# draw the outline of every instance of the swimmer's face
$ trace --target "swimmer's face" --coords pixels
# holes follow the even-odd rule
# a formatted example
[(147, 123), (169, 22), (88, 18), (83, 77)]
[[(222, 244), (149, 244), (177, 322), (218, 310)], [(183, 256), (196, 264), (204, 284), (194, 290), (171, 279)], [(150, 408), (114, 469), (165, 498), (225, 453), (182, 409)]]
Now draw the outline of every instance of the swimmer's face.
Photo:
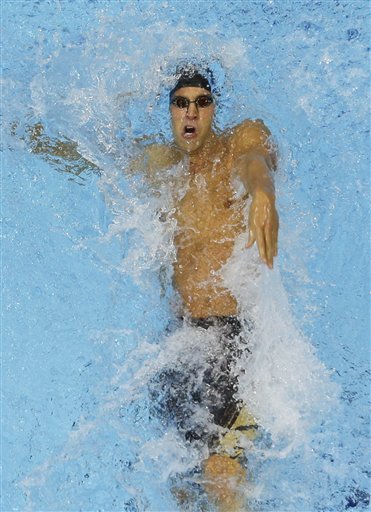
[[(197, 106), (197, 103), (190, 103), (188, 108), (181, 108), (171, 103), (170, 109), (172, 124), (172, 128), (175, 142), (178, 148), (188, 153), (192, 153), (203, 147), (208, 138), (212, 132), (212, 125), (215, 108), (214, 102), (206, 106)], [(190, 101), (194, 101), (201, 97), (212, 97), (208, 90), (198, 87), (184, 87), (179, 89), (174, 93), (173, 100), (180, 97), (188, 99)], [(203, 105), (202, 100), (199, 101)]]

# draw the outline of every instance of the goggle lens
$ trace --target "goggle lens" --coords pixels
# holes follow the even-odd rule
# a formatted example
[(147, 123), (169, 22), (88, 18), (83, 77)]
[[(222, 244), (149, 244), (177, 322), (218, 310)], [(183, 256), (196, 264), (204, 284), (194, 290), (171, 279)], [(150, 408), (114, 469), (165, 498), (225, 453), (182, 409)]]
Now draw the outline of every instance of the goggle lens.
[(213, 98), (210, 96), (202, 96), (196, 99), (196, 105), (201, 108), (205, 108), (212, 104), (213, 102)]
[(181, 109), (185, 109), (189, 107), (189, 101), (187, 98), (181, 97), (176, 97), (172, 102), (177, 108)]

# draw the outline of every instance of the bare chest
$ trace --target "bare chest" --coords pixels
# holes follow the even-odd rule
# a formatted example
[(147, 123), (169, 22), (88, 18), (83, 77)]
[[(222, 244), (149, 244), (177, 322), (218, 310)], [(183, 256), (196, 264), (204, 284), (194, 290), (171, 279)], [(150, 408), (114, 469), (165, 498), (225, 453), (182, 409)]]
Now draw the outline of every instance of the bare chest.
[(224, 238), (234, 238), (243, 226), (243, 216), (242, 212), (243, 202), (237, 197), (231, 181), (231, 165), (227, 158), (220, 158), (191, 169), (189, 182), (186, 192), (176, 206), (176, 217), (178, 229), (178, 237), (182, 237), (197, 239), (212, 239), (216, 242)]

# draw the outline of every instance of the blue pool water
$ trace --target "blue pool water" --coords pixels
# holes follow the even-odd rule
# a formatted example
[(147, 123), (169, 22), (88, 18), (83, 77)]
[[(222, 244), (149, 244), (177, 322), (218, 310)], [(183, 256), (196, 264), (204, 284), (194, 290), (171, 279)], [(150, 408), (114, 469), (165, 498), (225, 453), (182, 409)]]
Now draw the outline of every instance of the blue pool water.
[[(141, 179), (124, 172), (134, 151), (132, 140), (145, 134), (152, 140), (171, 140), (166, 103), (171, 73), (178, 61), (193, 58), (211, 65), (221, 90), (217, 116), (218, 128), (228, 127), (247, 117), (264, 119), (277, 140), (281, 157), (276, 180), (280, 221), (280, 252), (275, 271), (262, 270), (254, 310), (260, 330), (242, 387), (246, 401), (262, 426), (265, 438), (248, 452), (254, 482), (245, 484), (253, 510), (312, 512), (368, 509), (370, 465), (369, 380), (370, 375), (369, 272), (369, 3), (365, 1), (242, 1), (218, 2), (45, 0), (25, 1), (3, 0), (1, 8), (5, 50), (2, 55), (2, 187), (3, 248), (2, 335), (2, 511), (179, 511), (170, 489), (173, 478), (199, 462), (195, 454), (151, 415), (145, 388), (152, 371), (167, 350), (184, 351), (182, 331), (170, 338), (163, 335), (172, 315), (171, 261), (174, 257), (170, 227), (158, 221), (158, 210), (166, 206), (168, 197), (154, 198)], [(29, 129), (40, 121), (51, 139), (77, 142), (79, 153), (93, 165), (57, 157), (48, 160), (30, 150)], [(250, 295), (238, 283), (246, 261), (236, 259), (229, 270), (230, 277), (247, 308)]]

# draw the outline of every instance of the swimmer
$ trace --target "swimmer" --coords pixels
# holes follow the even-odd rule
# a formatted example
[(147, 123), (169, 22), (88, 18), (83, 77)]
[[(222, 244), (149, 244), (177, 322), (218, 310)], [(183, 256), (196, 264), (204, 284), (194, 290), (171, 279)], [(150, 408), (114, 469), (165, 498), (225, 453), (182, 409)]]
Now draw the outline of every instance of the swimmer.
[[(238, 319), (239, 310), (237, 300), (226, 287), (219, 272), (230, 257), (236, 240), (242, 233), (246, 233), (246, 248), (251, 248), (256, 242), (261, 260), (271, 269), (277, 253), (278, 217), (275, 205), (275, 192), (272, 173), (276, 166), (276, 157), (269, 130), (260, 120), (246, 120), (226, 132), (218, 134), (212, 129), (216, 103), (211, 80), (192, 66), (179, 71), (176, 83), (169, 95), (169, 106), (174, 142), (170, 145), (152, 145), (145, 148), (148, 174), (155, 180), (161, 179), (161, 171), (183, 161), (188, 165), (189, 183), (187, 191), (175, 206), (175, 217), (177, 224), (175, 239), (177, 257), (174, 266), (174, 284), (182, 299), (183, 315), (191, 324), (207, 329), (210, 325), (218, 327), (227, 352), (227, 363), (213, 376), (205, 377), (203, 381), (209, 392), (217, 377), (222, 374), (224, 381), (221, 389), (215, 391), (224, 403), (213, 412), (215, 423), (229, 429), (229, 437), (235, 428), (255, 428), (251, 418), (241, 425), (242, 417), (246, 412), (234, 396), (237, 390), (236, 378), (231, 374), (231, 366), (236, 355), (232, 343), (240, 334), (242, 329)], [(204, 489), (221, 512), (245, 510), (243, 496), (239, 488), (246, 479), (246, 472), (238, 457), (214, 448), (203, 464)], [(182, 395), (180, 391), (185, 383), (184, 376), (172, 373), (170, 386), (178, 386), (178, 397)], [(237, 198), (232, 184), (237, 178), (244, 187), (246, 194), (241, 198)], [(175, 413), (178, 426), (183, 427), (189, 440), (195, 433), (187, 430), (182, 419)], [(247, 224), (244, 215), (244, 206), (248, 196), (252, 196)], [(187, 397), (195, 401), (196, 392), (187, 392)], [(211, 403), (203, 405), (210, 411), (214, 407)], [(173, 390), (171, 404), (176, 409)], [(184, 412), (185, 406), (181, 403), (179, 407)]]
[[(242, 329), (239, 318), (239, 307), (236, 299), (224, 284), (219, 271), (231, 256), (237, 237), (246, 233), (246, 249), (251, 248), (256, 243), (261, 260), (271, 269), (277, 254), (278, 216), (275, 205), (275, 192), (272, 173), (276, 166), (276, 157), (269, 130), (261, 120), (246, 120), (223, 133), (216, 133), (213, 126), (216, 103), (212, 80), (193, 66), (179, 70), (176, 83), (169, 94), (169, 107), (174, 143), (167, 145), (148, 145), (143, 148), (143, 157), (132, 163), (131, 171), (144, 171), (154, 186), (165, 179), (161, 171), (182, 162), (186, 164), (189, 178), (188, 191), (176, 202), (174, 215), (177, 225), (175, 240), (177, 256), (174, 266), (174, 284), (182, 300), (182, 315), (190, 324), (202, 329), (217, 328), (224, 355), (219, 367), (212, 358), (202, 381), (206, 390), (191, 390), (191, 396), (210, 411), (215, 423), (227, 432), (216, 446), (214, 440), (206, 439), (210, 449), (210, 455), (202, 464), (204, 487), (211, 501), (215, 503), (220, 512), (232, 512), (245, 510), (243, 494), (239, 490), (247, 477), (244, 465), (240, 462), (241, 448), (232, 445), (237, 443), (236, 433), (243, 431), (250, 433), (256, 428), (253, 420), (235, 397), (238, 387), (237, 379), (231, 370), (239, 353), (234, 346), (241, 335)], [(43, 154), (52, 161), (66, 160), (71, 167), (76, 161), (82, 170), (92, 165), (77, 153), (75, 144), (68, 140), (63, 142), (50, 139), (44, 133), (42, 125), (37, 124), (29, 132), (33, 152)], [(188, 440), (199, 440), (203, 436), (187, 425), (184, 417), (185, 403), (173, 403), (174, 389), (169, 401), (178, 426), (185, 433)], [(160, 375), (173, 386), (178, 396), (189, 400), (190, 393), (179, 392), (184, 386), (187, 375)], [(233, 184), (238, 179), (245, 189), (244, 197), (236, 197)], [(251, 199), (247, 223), (243, 212), (248, 195)]]

